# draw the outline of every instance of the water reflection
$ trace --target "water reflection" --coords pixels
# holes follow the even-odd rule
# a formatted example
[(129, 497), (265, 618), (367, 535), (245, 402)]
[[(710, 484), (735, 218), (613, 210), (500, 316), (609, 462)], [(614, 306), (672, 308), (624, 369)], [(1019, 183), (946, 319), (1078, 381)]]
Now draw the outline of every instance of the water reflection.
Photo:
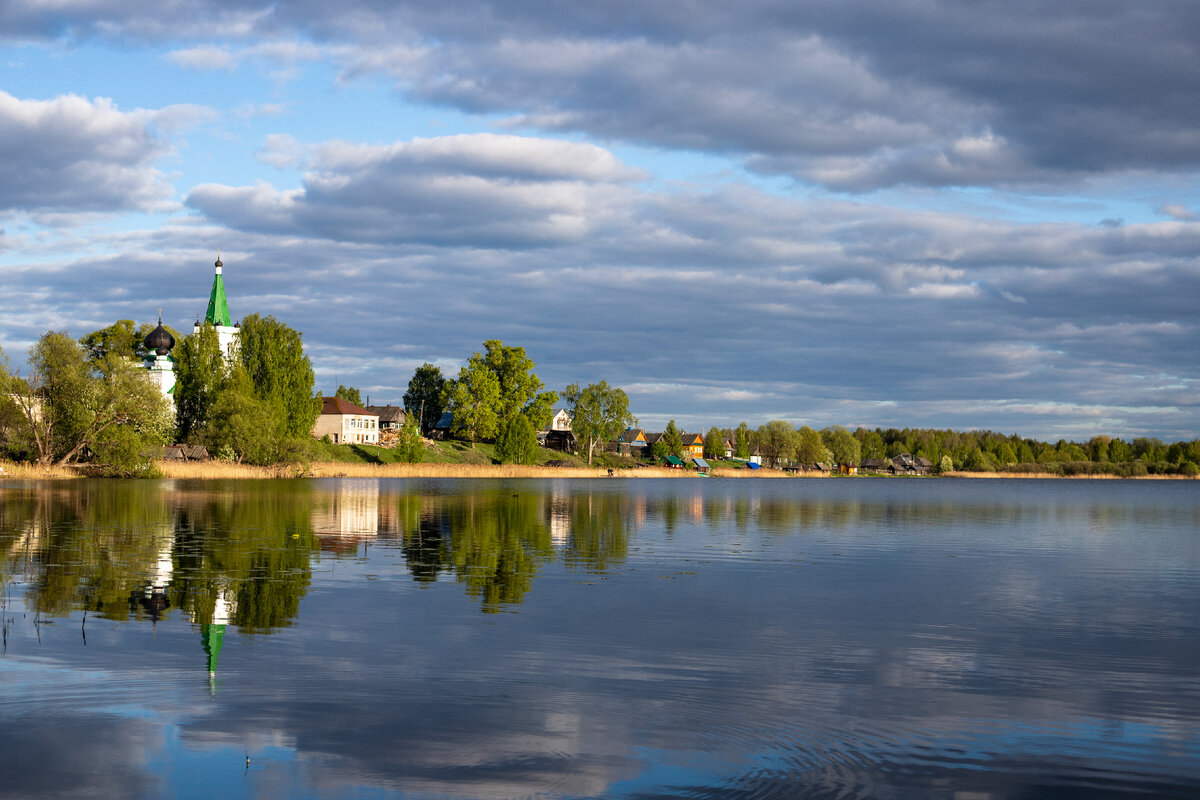
[[(203, 774), (221, 796), (670, 797), (921, 797), (1194, 796), (1200, 785), (1200, 539), (1200, 502), (1189, 487), (879, 481), (466, 482), (323, 480), (234, 484), (97, 482), (0, 486), (0, 533), (6, 613), (18, 630), (2, 662), (0, 769), (7, 777), (33, 756), (24, 742), (71, 751), (106, 796), (171, 794), (183, 774)], [(0, 784), (0, 796), (79, 795), (89, 776), (68, 767), (66, 774)], [(36, 640), (33, 618), (71, 623), (48, 626)]]

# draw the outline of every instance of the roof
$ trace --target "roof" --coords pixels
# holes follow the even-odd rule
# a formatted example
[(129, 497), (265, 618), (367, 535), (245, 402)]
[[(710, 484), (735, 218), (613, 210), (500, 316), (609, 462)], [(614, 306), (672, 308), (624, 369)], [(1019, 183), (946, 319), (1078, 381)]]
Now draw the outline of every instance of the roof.
[(681, 433), (681, 439), (684, 446), (699, 445), (704, 445), (704, 440), (702, 434), (696, 433)]
[(637, 428), (630, 428), (621, 433), (617, 438), (619, 441), (631, 444), (637, 442), (640, 437), (643, 443), (645, 440), (644, 430)]
[(453, 424), (453, 413), (449, 411), (445, 411), (439, 418), (433, 427), (436, 429), (442, 429), (449, 430)]
[(387, 405), (385, 406), (366, 406), (367, 412), (379, 416), (381, 422), (398, 422), (403, 423), (407, 417), (404, 408), (400, 406)]
[(677, 457), (673, 455), (669, 455), (665, 458), (667, 463), (672, 466), (683, 466), (683, 461)]
[(702, 469), (708, 469), (709, 465), (705, 459), (701, 458), (693, 458), (692, 460), (694, 464), (698, 467)]
[(215, 263), (215, 275), (209, 301), (204, 319), (205, 323), (217, 326), (232, 326), (232, 321), (227, 302), (222, 273), (222, 263), (219, 258)]
[(322, 397), (322, 415), (353, 415), (376, 416), (377, 415), (351, 402), (339, 397)]

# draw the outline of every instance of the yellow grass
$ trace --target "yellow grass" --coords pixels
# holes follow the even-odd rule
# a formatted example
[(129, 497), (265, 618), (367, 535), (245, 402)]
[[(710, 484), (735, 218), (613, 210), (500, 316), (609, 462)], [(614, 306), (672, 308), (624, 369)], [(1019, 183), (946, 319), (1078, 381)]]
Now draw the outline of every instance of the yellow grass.
[[(161, 461), (155, 465), (165, 477), (177, 479), (255, 479), (311, 477), (428, 478), (607, 478), (609, 473), (604, 468), (431, 463), (380, 465), (338, 462), (325, 462), (302, 465), (262, 467), (215, 461), (199, 462)], [(31, 464), (0, 461), (0, 478), (25, 480), (78, 478), (85, 476), (85, 469), (75, 466), (47, 467)], [(1125, 480), (1113, 475), (1063, 476), (1048, 473), (950, 472), (947, 477), (980, 479), (985, 478), (1047, 478), (1085, 480)], [(774, 469), (736, 469), (714, 468), (713, 477), (730, 478), (786, 478), (797, 477), (818, 478), (829, 477), (826, 472), (790, 473)], [(695, 471), (650, 466), (631, 469), (614, 469), (615, 478), (697, 478)], [(1147, 475), (1130, 480), (1197, 480), (1186, 476), (1169, 475)]]
[(1062, 475), (1048, 472), (1026, 473), (984, 472), (975, 472), (956, 471), (943, 474), (948, 477), (976, 479), (997, 478), (1028, 479), (1100, 480), (1196, 480), (1196, 478), (1183, 475), (1144, 475), (1132, 477), (1104, 474), (1082, 475)]
[(29, 479), (60, 479), (81, 477), (81, 472), (74, 467), (70, 466), (59, 467), (55, 466), (44, 466), (26, 463), (17, 463), (5, 461), (0, 461), (0, 478)]
[[(166, 477), (181, 479), (189, 478), (208, 479), (296, 477), (499, 478), (608, 478), (608, 471), (602, 468), (432, 463), (383, 465), (339, 462), (320, 462), (303, 466), (259, 467), (221, 462), (170, 462), (158, 462), (157, 467)], [(696, 478), (696, 472), (662, 467), (641, 467), (634, 469), (614, 469), (613, 478)], [(753, 477), (772, 478), (793, 477), (781, 470), (716, 469), (713, 474), (718, 477)]]

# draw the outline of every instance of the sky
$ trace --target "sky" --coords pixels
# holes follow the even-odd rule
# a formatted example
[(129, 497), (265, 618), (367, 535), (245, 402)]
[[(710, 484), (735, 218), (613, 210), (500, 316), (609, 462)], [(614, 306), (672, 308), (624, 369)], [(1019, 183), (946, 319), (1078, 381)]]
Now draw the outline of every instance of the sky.
[(219, 249), (232, 315), (271, 314), (302, 332), (322, 392), (353, 384), (374, 403), (399, 403), (415, 367), (431, 361), (449, 377), (489, 338), (526, 349), (547, 389), (603, 381), (623, 387), (642, 426), (660, 430), (670, 418), (687, 430), (784, 419), (796, 425), (986, 429), (1051, 440), (1151, 436), (1173, 441), (1200, 437), (1200, 80), (1200, 7), (1189, 3), (764, 0), (573, 3), (196, 0), (10, 0), (0, 7), (0, 346), (17, 368), (43, 332), (62, 329), (77, 337), (124, 318), (187, 330), (205, 308)]

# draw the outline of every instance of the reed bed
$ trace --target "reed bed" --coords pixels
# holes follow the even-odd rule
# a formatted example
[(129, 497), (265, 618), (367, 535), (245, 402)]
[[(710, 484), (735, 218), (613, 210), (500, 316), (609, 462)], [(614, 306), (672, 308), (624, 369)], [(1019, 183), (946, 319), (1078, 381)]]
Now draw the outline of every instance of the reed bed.
[[(248, 479), (308, 477), (423, 478), (609, 478), (608, 472), (605, 468), (435, 463), (397, 464), (376, 464), (333, 462), (320, 462), (303, 465), (261, 467), (225, 462), (170, 462), (157, 462), (157, 468), (165, 477), (179, 479)], [(696, 477), (696, 472), (660, 467), (641, 467), (633, 469), (613, 469), (612, 478), (681, 478)], [(785, 477), (786, 473), (776, 470), (757, 470), (752, 475), (759, 477)], [(743, 477), (739, 474), (750, 470), (716, 470), (715, 475)]]
[(955, 471), (944, 473), (945, 477), (976, 479), (999, 478), (1022, 479), (1096, 480), (1197, 480), (1196, 477), (1181, 475), (1149, 475), (1127, 476), (1107, 474), (1065, 475), (1048, 472), (975, 472)]
[(81, 471), (72, 466), (51, 466), (4, 461), (0, 461), (0, 478), (29, 480), (44, 479), (66, 479), (82, 477)]

